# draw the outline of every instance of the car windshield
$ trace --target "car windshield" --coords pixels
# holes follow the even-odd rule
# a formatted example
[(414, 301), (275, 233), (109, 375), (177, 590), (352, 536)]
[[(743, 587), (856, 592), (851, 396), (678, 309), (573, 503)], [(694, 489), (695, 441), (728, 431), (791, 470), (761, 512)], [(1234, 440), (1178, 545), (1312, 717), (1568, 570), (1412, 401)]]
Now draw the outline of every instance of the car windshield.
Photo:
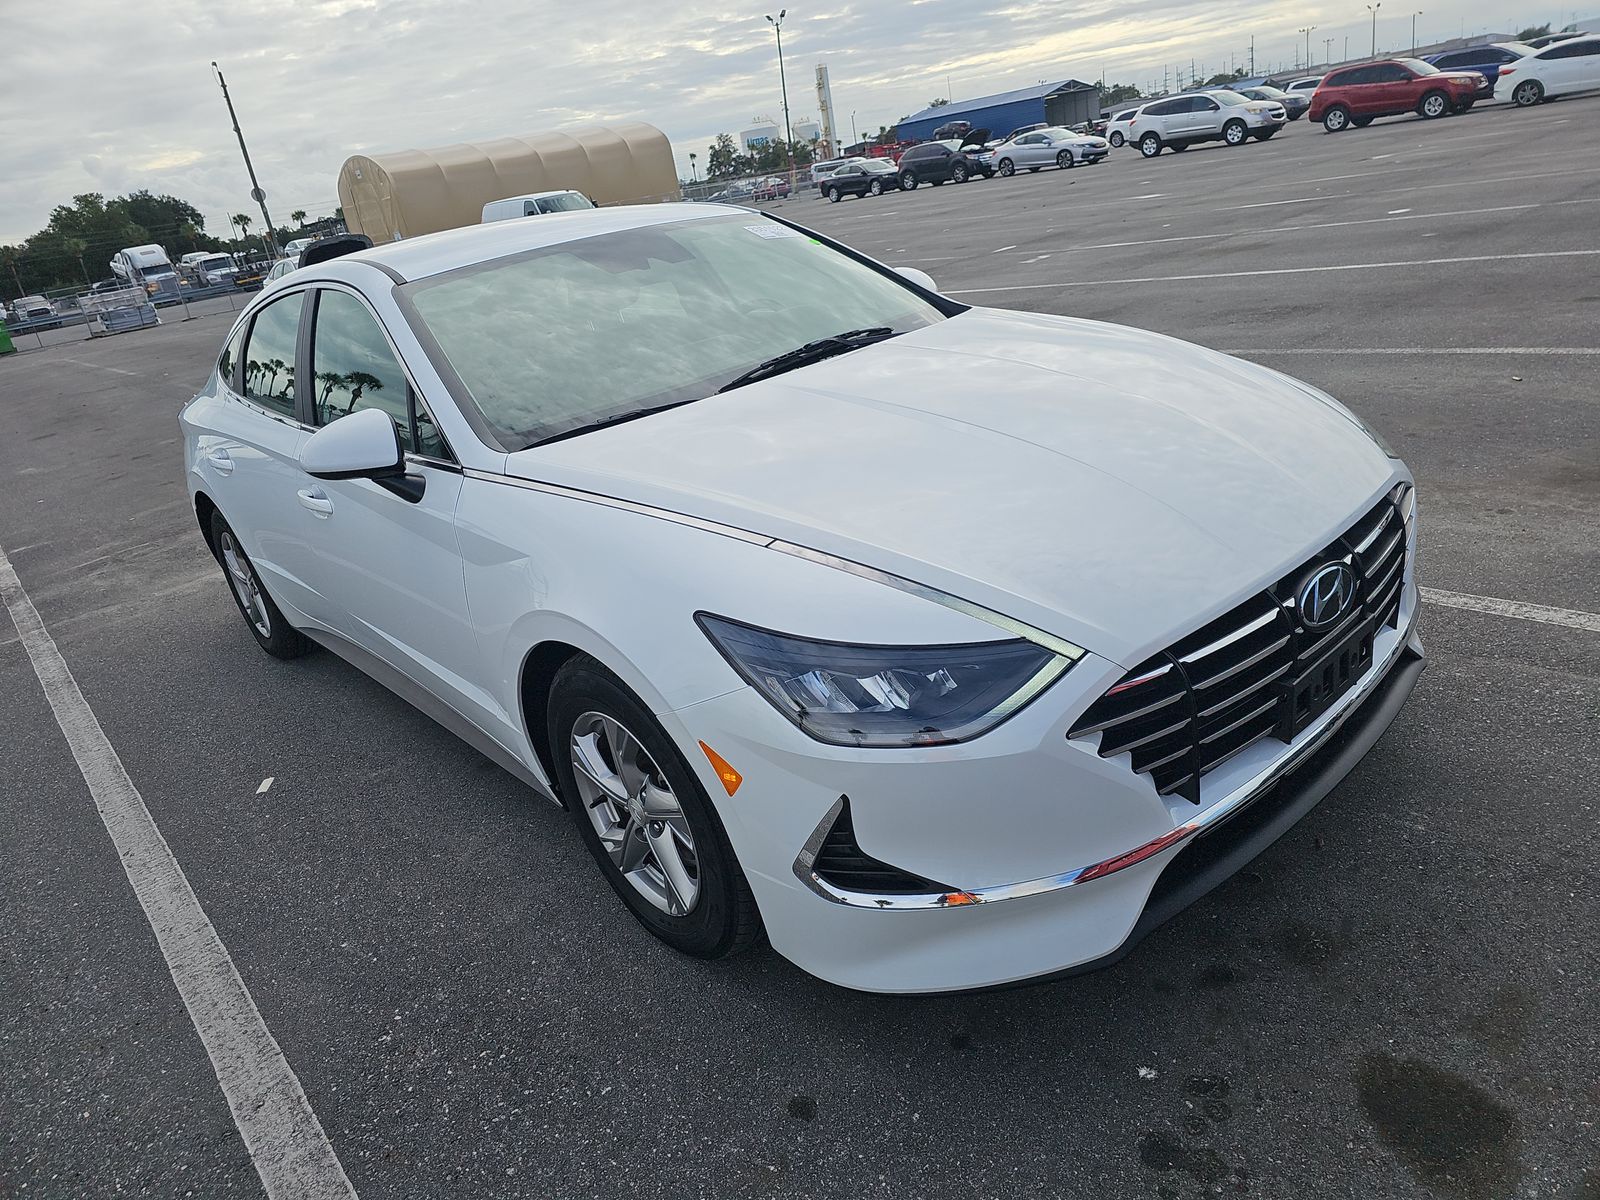
[(1398, 61), (1417, 75), (1428, 75), (1440, 73), (1438, 68), (1431, 64), (1418, 59), (1406, 58)]
[(201, 260), (198, 264), (202, 269), (209, 270), (230, 267), (233, 265), (230, 259), (225, 256), (216, 256)]
[(1212, 99), (1225, 106), (1234, 106), (1249, 103), (1249, 99), (1241, 94), (1229, 91), (1209, 92)]
[(869, 173), (878, 173), (893, 174), (896, 168), (894, 164), (886, 160), (876, 159), (861, 164), (862, 168)]
[(1285, 96), (1287, 94), (1280, 89), (1270, 86), (1263, 85), (1250, 90), (1253, 93), (1268, 98), (1274, 99)]
[(447, 379), (452, 374), (504, 446), (516, 449), (636, 411), (704, 398), (763, 361), (846, 330), (886, 327), (900, 334), (942, 320), (941, 310), (898, 281), (778, 221), (741, 214), (642, 227), (550, 246), (479, 264), (403, 286), (424, 343), (437, 346), (436, 364)]
[(595, 207), (584, 196), (574, 193), (567, 193), (560, 195), (541, 198), (536, 202), (540, 213), (548, 213), (583, 210)]

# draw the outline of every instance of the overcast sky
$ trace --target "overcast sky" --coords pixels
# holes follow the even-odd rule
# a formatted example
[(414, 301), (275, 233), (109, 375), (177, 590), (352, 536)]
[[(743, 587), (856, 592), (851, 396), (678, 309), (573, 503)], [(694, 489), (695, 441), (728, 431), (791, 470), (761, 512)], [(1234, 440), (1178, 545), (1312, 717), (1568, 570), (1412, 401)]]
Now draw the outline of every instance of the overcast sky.
[[(683, 166), (720, 131), (736, 133), (758, 114), (782, 118), (776, 55), (762, 0), (381, 0), (162, 0), (159, 4), (72, 0), (4, 6), (0, 87), (0, 242), (16, 243), (42, 226), (52, 206), (86, 190), (113, 195), (141, 188), (178, 195), (200, 206), (211, 234), (228, 235), (226, 213), (250, 209), (247, 179), (209, 63), (217, 59), (224, 69), (275, 221), (283, 225), (294, 208), (325, 215), (336, 205), (338, 167), (352, 153), (421, 147), (615, 120), (646, 120), (667, 131)], [(782, 27), (792, 117), (815, 115), (814, 66), (828, 63), (841, 132), (876, 130), (951, 90), (956, 100), (1060, 78), (1159, 83), (1164, 68), (1194, 63), (1208, 73), (1245, 61), (1254, 34), (1258, 67), (1292, 65), (1310, 24), (1313, 59), (1322, 61), (1326, 37), (1336, 58), (1370, 47), (1371, 27), (1362, 2), (1249, 4), (1232, 0), (797, 0)], [(1412, 7), (1426, 8), (1417, 25), (1418, 41), (1574, 19), (1574, 13), (1480, 0), (1388, 0), (1378, 13), (1379, 50), (1408, 48)]]

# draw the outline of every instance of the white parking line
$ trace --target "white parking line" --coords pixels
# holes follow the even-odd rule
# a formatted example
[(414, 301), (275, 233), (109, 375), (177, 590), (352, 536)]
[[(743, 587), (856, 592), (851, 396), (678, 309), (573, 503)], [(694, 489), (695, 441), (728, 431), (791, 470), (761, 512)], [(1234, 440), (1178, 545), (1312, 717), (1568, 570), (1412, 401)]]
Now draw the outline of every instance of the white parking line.
[(950, 289), (945, 292), (949, 295), (1055, 289), (1097, 286), (1239, 278), (1401, 268), (1600, 255), (1600, 249), (1536, 252), (1363, 263), (1158, 276), (1134, 277), (1100, 280), (1054, 281), (1028, 284)]
[(356, 1195), (299, 1082), (265, 1024), (233, 962), (22, 585), (5, 552), (0, 547), (0, 593), (39, 682), (84, 779), (207, 1054), (269, 1200), (325, 1200)]
[(97, 363), (80, 360), (73, 358), (62, 358), (60, 361), (97, 369), (129, 377), (138, 377), (138, 373)]
[(1420, 588), (1421, 595), (1426, 602), (1464, 610), (1595, 632), (1600, 632), (1600, 614), (1577, 610), (1558, 608), (1429, 588)]
[(1225, 206), (1215, 211), (1235, 211), (1298, 204), (1328, 200), (1348, 198), (1351, 193), (1336, 193), (1324, 195), (1229, 206)]

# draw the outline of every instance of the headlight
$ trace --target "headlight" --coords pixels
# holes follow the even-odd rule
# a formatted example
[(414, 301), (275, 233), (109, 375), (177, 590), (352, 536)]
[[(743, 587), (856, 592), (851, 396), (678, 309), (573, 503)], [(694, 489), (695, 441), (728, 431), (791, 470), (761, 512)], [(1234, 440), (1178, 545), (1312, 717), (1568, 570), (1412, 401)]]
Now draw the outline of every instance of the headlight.
[(869, 646), (821, 641), (784, 635), (700, 613), (698, 623), (738, 673), (801, 730), (818, 741), (836, 745), (872, 747), (910, 747), (953, 743), (973, 739), (1000, 724), (1035, 698), (1069, 668), (1072, 661), (1032, 642), (1020, 639), (944, 646)]

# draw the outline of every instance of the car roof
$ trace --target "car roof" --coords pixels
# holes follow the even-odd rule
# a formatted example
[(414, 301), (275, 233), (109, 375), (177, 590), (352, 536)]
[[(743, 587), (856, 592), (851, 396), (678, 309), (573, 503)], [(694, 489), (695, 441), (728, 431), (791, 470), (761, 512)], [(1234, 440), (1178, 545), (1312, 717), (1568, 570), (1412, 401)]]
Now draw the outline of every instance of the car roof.
[(675, 202), (651, 205), (613, 206), (544, 215), (537, 221), (506, 221), (467, 226), (380, 245), (332, 260), (327, 265), (362, 262), (374, 265), (409, 282), (517, 253), (626, 230), (741, 213), (760, 219), (746, 208), (712, 204)]

